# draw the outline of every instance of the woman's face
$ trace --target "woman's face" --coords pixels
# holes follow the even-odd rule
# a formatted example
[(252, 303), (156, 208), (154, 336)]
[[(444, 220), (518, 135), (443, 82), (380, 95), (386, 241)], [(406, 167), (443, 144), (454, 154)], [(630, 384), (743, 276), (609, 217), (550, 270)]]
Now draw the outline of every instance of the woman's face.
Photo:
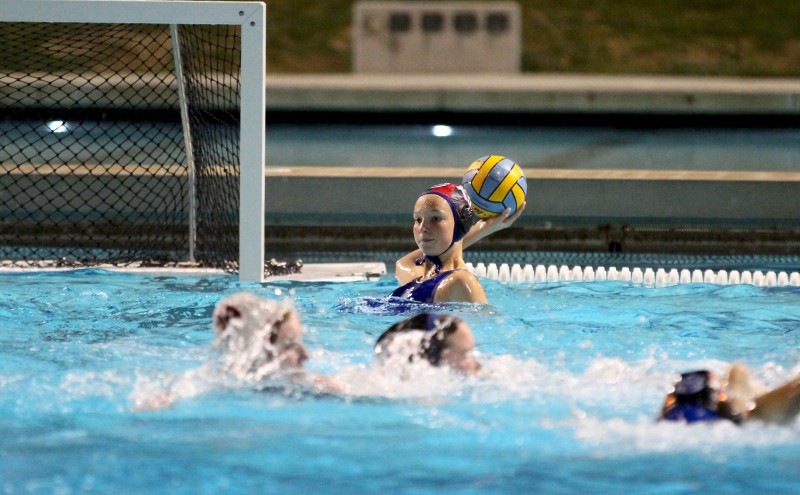
[(434, 256), (439, 256), (449, 248), (453, 239), (454, 223), (453, 215), (449, 205), (445, 199), (433, 194), (426, 194), (419, 197), (415, 204), (413, 216), (414, 220), (414, 226), (413, 231), (416, 244), (425, 255)]

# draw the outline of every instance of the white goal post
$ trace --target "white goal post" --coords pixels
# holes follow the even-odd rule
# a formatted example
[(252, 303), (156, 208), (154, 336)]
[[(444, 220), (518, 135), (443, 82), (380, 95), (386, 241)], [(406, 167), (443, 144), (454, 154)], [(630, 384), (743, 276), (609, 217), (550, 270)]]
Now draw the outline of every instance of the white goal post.
[(232, 25), (241, 27), (240, 149), (239, 208), (239, 276), (242, 281), (264, 281), (264, 217), (265, 203), (264, 180), (266, 34), (266, 6), (263, 2), (225, 1), (98, 0), (0, 0), (0, 22), (81, 23), (188, 25)]

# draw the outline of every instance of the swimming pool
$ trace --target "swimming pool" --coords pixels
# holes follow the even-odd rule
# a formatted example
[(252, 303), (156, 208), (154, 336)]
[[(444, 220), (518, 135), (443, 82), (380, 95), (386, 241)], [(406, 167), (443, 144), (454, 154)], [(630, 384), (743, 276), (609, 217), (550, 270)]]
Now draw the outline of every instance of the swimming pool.
[[(412, 382), (372, 367), (371, 345), (382, 330), (398, 319), (381, 300), (396, 285), (393, 278), (343, 283), (240, 283), (234, 275), (152, 276), (94, 270), (0, 274), (0, 492), (5, 493), (429, 493), (743, 493), (796, 493), (800, 487), (800, 426), (655, 424), (654, 418), (676, 372), (705, 366), (722, 372), (728, 363), (742, 361), (765, 383), (773, 386), (800, 372), (798, 330), (800, 291), (797, 287), (724, 286), (696, 283), (655, 288), (620, 281), (505, 284), (485, 279), (490, 307), (455, 306), (448, 308), (466, 319), (475, 331), (485, 374), (468, 380), (437, 370), (418, 374)], [(348, 397), (314, 397), (291, 390), (271, 394), (197, 379), (196, 389), (169, 409), (153, 412), (134, 412), (133, 404), (201, 366), (209, 358), (211, 310), (221, 298), (244, 289), (266, 297), (292, 299), (305, 319), (311, 371), (333, 375), (351, 389)]]

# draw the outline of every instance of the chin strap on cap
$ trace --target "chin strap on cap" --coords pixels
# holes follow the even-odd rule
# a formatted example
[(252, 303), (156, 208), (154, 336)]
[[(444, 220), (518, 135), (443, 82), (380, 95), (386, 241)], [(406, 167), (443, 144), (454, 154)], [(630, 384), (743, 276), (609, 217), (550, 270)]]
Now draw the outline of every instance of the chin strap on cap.
[(443, 264), (439, 256), (431, 256), (425, 255), (420, 257), (415, 260), (415, 265), (419, 266), (423, 265), (426, 261), (430, 261), (435, 267), (435, 273), (439, 273), (443, 265)]

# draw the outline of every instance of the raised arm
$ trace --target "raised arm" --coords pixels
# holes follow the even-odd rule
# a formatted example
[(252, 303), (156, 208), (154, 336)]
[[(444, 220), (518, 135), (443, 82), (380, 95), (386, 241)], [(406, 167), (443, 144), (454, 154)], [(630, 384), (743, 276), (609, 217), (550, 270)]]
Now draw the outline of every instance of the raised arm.
[(397, 260), (395, 267), (395, 275), (401, 285), (403, 285), (422, 275), (420, 267), (416, 265), (415, 261), (423, 255), (422, 251), (420, 249), (416, 249)]
[(757, 419), (765, 422), (786, 424), (794, 420), (800, 411), (800, 377), (795, 378), (773, 390), (767, 391), (763, 385), (753, 380), (744, 365), (737, 363), (732, 365), (727, 374), (725, 388), (728, 394), (728, 399), (735, 408), (746, 414), (749, 419)]
[(783, 424), (787, 424), (793, 421), (800, 412), (800, 376), (788, 382), (783, 385), (760, 396), (755, 399), (755, 407), (750, 413), (749, 417), (767, 422), (771, 422)]
[(525, 209), (526, 203), (523, 203), (521, 207), (511, 216), (509, 207), (504, 212), (497, 216), (492, 218), (479, 220), (477, 223), (475, 223), (463, 239), (463, 250), (483, 239), (494, 233), (509, 227), (517, 220)]

